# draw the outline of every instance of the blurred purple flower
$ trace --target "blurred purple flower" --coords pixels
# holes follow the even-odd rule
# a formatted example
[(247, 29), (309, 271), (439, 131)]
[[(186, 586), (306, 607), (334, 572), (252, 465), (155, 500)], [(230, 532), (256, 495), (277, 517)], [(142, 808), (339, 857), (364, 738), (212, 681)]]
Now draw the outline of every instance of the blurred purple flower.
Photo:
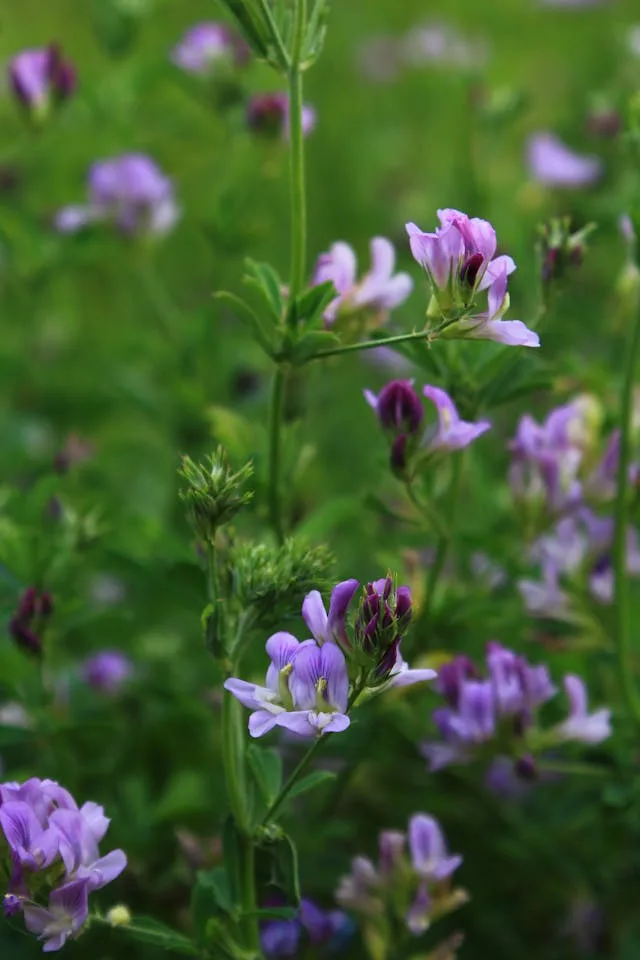
[(55, 217), (55, 226), (61, 233), (73, 233), (92, 223), (101, 222), (112, 222), (123, 234), (161, 236), (171, 230), (181, 214), (175, 200), (172, 181), (161, 172), (153, 160), (146, 155), (133, 153), (94, 163), (90, 170), (88, 180), (89, 203), (84, 206), (71, 206), (62, 208)]
[(588, 713), (587, 692), (583, 681), (578, 676), (568, 675), (564, 681), (565, 689), (570, 702), (570, 715), (557, 729), (559, 736), (563, 739), (581, 742), (587, 744), (597, 744), (608, 738), (611, 734), (610, 709), (602, 708), (590, 714)]
[[(290, 132), (290, 105), (288, 93), (282, 92), (256, 94), (250, 99), (247, 109), (247, 122), (249, 127), (256, 132), (272, 138), (288, 139)], [(317, 118), (315, 108), (305, 103), (302, 109), (302, 125), (303, 135), (307, 136), (315, 129)]]
[(110, 694), (116, 694), (127, 680), (132, 676), (134, 669), (132, 661), (122, 652), (115, 650), (104, 650), (86, 659), (81, 667), (82, 677), (87, 685), (100, 692)]
[(327, 306), (324, 315), (325, 325), (330, 326), (341, 316), (368, 310), (385, 313), (405, 302), (413, 288), (413, 281), (407, 273), (395, 273), (395, 250), (390, 241), (383, 237), (375, 237), (370, 241), (371, 269), (358, 282), (356, 254), (349, 245), (341, 241), (334, 243), (329, 251), (320, 255), (315, 265), (312, 286), (331, 281), (339, 295)]
[(297, 917), (291, 920), (277, 920), (269, 921), (263, 925), (260, 936), (262, 949), (270, 960), (279, 958), (298, 957), (302, 939), (305, 938), (310, 947), (330, 946), (333, 939), (346, 931), (350, 926), (349, 918), (340, 910), (324, 910), (307, 898), (303, 898), (300, 903), (300, 908)]
[(48, 909), (25, 903), (24, 909), (25, 925), (30, 932), (38, 935), (38, 939), (44, 942), (43, 952), (54, 952), (60, 950), (69, 938), (78, 935), (88, 918), (88, 889), (86, 881), (76, 880), (53, 890), (49, 898)]
[(61, 100), (67, 99), (74, 92), (76, 85), (75, 69), (72, 63), (65, 58), (57, 45), (52, 44), (45, 48), (26, 50), (13, 57), (9, 63), (9, 77), (12, 88), (18, 100), (36, 116), (42, 115), (47, 109), (52, 99)]
[(189, 28), (172, 52), (171, 59), (177, 66), (189, 73), (204, 75), (213, 73), (220, 62), (237, 66), (243, 65), (249, 59), (250, 51), (246, 44), (223, 23), (213, 22), (201, 22)]
[(18, 606), (9, 623), (9, 633), (17, 646), (29, 653), (38, 657), (42, 656), (43, 636), (50, 618), (53, 612), (53, 600), (51, 594), (47, 591), (39, 591), (31, 585), (23, 593), (19, 601)]
[(448, 878), (462, 864), (462, 857), (458, 855), (449, 855), (441, 828), (434, 818), (425, 814), (415, 814), (409, 821), (408, 839), (411, 858), (413, 867), (423, 879), (437, 882)]
[(582, 156), (572, 151), (554, 134), (547, 132), (540, 132), (531, 136), (528, 142), (526, 151), (528, 168), (533, 178), (543, 184), (554, 187), (584, 187), (594, 183), (602, 176), (603, 166), (601, 159), (594, 156)]
[(450, 24), (442, 22), (431, 22), (415, 26), (407, 34), (402, 45), (402, 53), (404, 61), (415, 68), (425, 65), (443, 65), (458, 68), (481, 66), (488, 58), (488, 47), (482, 42), (465, 37)]

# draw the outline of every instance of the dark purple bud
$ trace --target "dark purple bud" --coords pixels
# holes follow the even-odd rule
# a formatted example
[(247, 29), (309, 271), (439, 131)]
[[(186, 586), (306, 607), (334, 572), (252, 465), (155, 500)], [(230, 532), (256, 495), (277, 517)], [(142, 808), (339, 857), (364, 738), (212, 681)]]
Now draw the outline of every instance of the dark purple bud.
[(263, 135), (275, 138), (281, 136), (288, 118), (288, 99), (286, 94), (276, 92), (256, 95), (250, 100), (247, 112), (247, 122), (250, 128)]
[(54, 607), (52, 595), (48, 591), (44, 591), (40, 596), (39, 601), (39, 609), (38, 611), (41, 617), (48, 617), (52, 615)]
[(514, 766), (515, 774), (521, 779), (527, 781), (532, 781), (537, 779), (538, 773), (534, 757), (530, 755), (526, 755), (517, 759)]
[(386, 630), (393, 625), (394, 621), (394, 614), (391, 608), (388, 603), (385, 602), (383, 610), (382, 623), (381, 625), (383, 630)]
[(587, 122), (589, 132), (592, 136), (607, 139), (614, 139), (619, 135), (622, 129), (622, 119), (620, 113), (612, 109), (604, 109), (592, 112), (589, 116)]
[(408, 620), (412, 614), (412, 600), (411, 591), (408, 586), (399, 586), (396, 595), (396, 615), (399, 620)]
[(399, 644), (400, 644), (400, 636), (388, 647), (376, 668), (376, 676), (381, 679), (389, 674), (396, 664)]
[(40, 639), (32, 629), (16, 616), (10, 621), (9, 630), (10, 634), (17, 646), (38, 657), (42, 655), (42, 643)]
[(396, 474), (403, 475), (407, 465), (407, 453), (408, 437), (404, 434), (397, 437), (394, 441), (391, 449), (390, 464), (392, 471)]
[(468, 257), (463, 264), (460, 271), (460, 278), (461, 282), (471, 288), (475, 286), (479, 272), (484, 262), (484, 258), (481, 253), (477, 252)]
[(38, 594), (35, 586), (29, 586), (23, 593), (19, 602), (16, 617), (21, 620), (29, 621), (36, 615), (36, 605), (38, 601)]
[(553, 277), (555, 272), (559, 254), (558, 248), (553, 248), (548, 250), (545, 256), (542, 267), (542, 279), (544, 283), (549, 283)]
[(419, 430), (424, 414), (422, 402), (409, 381), (403, 380), (392, 381), (383, 388), (378, 397), (377, 406), (377, 413), (383, 428), (414, 434)]

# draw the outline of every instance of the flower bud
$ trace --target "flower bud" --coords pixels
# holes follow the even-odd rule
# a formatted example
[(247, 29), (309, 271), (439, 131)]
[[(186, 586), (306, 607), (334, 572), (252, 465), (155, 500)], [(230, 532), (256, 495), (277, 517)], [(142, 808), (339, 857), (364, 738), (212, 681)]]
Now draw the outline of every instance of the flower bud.
[(355, 649), (361, 653), (363, 662), (370, 663), (372, 659), (376, 666), (376, 676), (381, 677), (386, 676), (396, 663), (398, 645), (409, 624), (412, 614), (411, 594), (408, 587), (402, 586), (394, 590), (393, 579), (389, 574), (387, 577), (366, 585), (359, 609), (355, 626)]
[(59, 46), (52, 43), (49, 47), (22, 51), (9, 62), (9, 77), (11, 86), (18, 101), (36, 118), (45, 117), (53, 100), (60, 102), (71, 96), (76, 87), (76, 75), (74, 65), (65, 59)]
[(420, 398), (414, 390), (410, 381), (404, 380), (394, 380), (387, 384), (381, 391), (377, 399), (376, 412), (383, 428), (414, 435), (419, 429), (424, 416), (423, 406)]
[(403, 478), (407, 465), (408, 459), (407, 453), (408, 441), (408, 437), (404, 434), (397, 437), (392, 446), (390, 456), (390, 464), (392, 472), (397, 476)]
[(197, 535), (206, 543), (213, 543), (217, 529), (231, 520), (243, 506), (252, 499), (253, 491), (242, 491), (241, 487), (253, 474), (253, 465), (247, 462), (238, 472), (232, 472), (226, 453), (220, 446), (215, 454), (210, 457), (208, 464), (197, 464), (188, 457), (184, 457), (179, 473), (188, 484), (180, 492), (180, 497), (187, 505), (188, 516)]
[(107, 913), (106, 918), (108, 922), (112, 927), (125, 926), (131, 923), (132, 918), (130, 910), (124, 904), (118, 904), (110, 909)]

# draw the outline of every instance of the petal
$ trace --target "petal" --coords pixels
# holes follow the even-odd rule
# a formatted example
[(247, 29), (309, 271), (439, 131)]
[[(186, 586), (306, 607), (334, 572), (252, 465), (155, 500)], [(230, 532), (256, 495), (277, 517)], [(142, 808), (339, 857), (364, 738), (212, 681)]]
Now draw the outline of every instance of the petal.
[(86, 880), (88, 892), (92, 892), (103, 887), (119, 876), (127, 866), (127, 858), (123, 851), (118, 849), (113, 851), (86, 867), (81, 867), (77, 874), (78, 878)]
[[(378, 405), (378, 398), (370, 389), (365, 389), (363, 392), (366, 401), (373, 410), (377, 413)], [(304, 607), (303, 609), (303, 617), (304, 615)]]
[(80, 230), (101, 218), (101, 214), (93, 207), (88, 205), (70, 205), (60, 209), (55, 215), (53, 222), (55, 229), (61, 233), (74, 233)]
[(386, 281), (391, 279), (393, 272), (396, 258), (394, 246), (387, 238), (381, 237), (374, 237), (370, 243), (371, 267), (371, 273), (376, 279)]
[(23, 913), (27, 930), (32, 933), (40, 935), (50, 924), (54, 922), (54, 918), (48, 910), (25, 903), (23, 909)]
[(71, 922), (70, 932), (77, 930), (83, 925), (88, 916), (88, 886), (86, 880), (76, 880), (53, 890), (49, 899), (49, 907), (52, 914), (57, 917), (61, 915), (69, 917)]
[(527, 146), (527, 162), (532, 176), (537, 180), (549, 186), (564, 187), (579, 187), (586, 186), (596, 181), (602, 175), (603, 165), (599, 157), (591, 156), (582, 156), (572, 151), (553, 133), (542, 132), (533, 135), (529, 140)]
[(538, 334), (528, 328), (523, 322), (518, 320), (506, 321), (493, 321), (481, 322), (468, 328), (465, 333), (465, 337), (472, 339), (485, 339), (511, 346), (540, 347), (540, 340)]
[(389, 686), (394, 687), (404, 687), (435, 679), (437, 675), (436, 671), (428, 668), (416, 669), (411, 669), (405, 661), (402, 661), (401, 665), (397, 673), (392, 673), (390, 679)]
[(285, 711), (274, 713), (264, 710), (257, 710), (250, 715), (248, 727), (250, 735), (255, 738), (261, 737), (270, 731), (275, 726), (279, 724), (279, 718), (286, 715)]
[(316, 714), (317, 729), (321, 734), (344, 732), (350, 725), (350, 720), (348, 716), (344, 714), (335, 712), (331, 714)]
[(513, 259), (509, 256), (505, 255), (501, 255), (490, 262), (487, 266), (486, 270), (478, 287), (478, 291), (482, 291), (490, 286), (498, 275), (505, 271), (508, 276), (516, 270), (516, 265)]
[(488, 317), (489, 321), (494, 320), (503, 310), (506, 295), (508, 278), (507, 276), (506, 267), (502, 266), (499, 270), (494, 273), (493, 280), (488, 290)]
[(25, 850), (31, 852), (31, 846), (42, 835), (42, 829), (31, 807), (23, 801), (7, 801), (0, 806), (0, 825), (11, 850), (15, 853)]
[(316, 736), (318, 732), (317, 728), (310, 722), (310, 711), (303, 710), (301, 711), (285, 712), (279, 715), (276, 720), (277, 725), (293, 733), (303, 737), (309, 737)]
[(408, 837), (409, 847), (414, 868), (423, 874), (430, 874), (433, 868), (447, 853), (443, 835), (438, 822), (432, 817), (425, 814), (416, 814), (409, 820)]
[(265, 708), (265, 701), (269, 701), (274, 696), (272, 691), (265, 687), (261, 687), (243, 680), (235, 678), (229, 678), (224, 683), (224, 689), (233, 695), (245, 707), (252, 710), (261, 710)]
[(328, 621), (327, 614), (322, 597), (319, 591), (315, 590), (307, 594), (302, 605), (302, 615), (313, 637), (321, 644), (328, 639), (328, 634), (327, 625)]
[(478, 218), (473, 218), (457, 221), (458, 228), (469, 249), (467, 252), (479, 252), (485, 261), (490, 261), (495, 254), (496, 246), (496, 234), (494, 229), (488, 221)]
[(449, 430), (460, 422), (460, 419), (455, 405), (448, 394), (440, 388), (428, 385), (423, 388), (423, 393), (425, 397), (433, 402), (436, 407), (438, 415), (440, 428), (438, 437), (442, 438)]
[(359, 581), (352, 578), (337, 584), (333, 589), (331, 594), (328, 618), (328, 626), (330, 634), (339, 639), (346, 640), (346, 636), (345, 621), (348, 609), (353, 597), (359, 586)]
[(104, 836), (110, 823), (110, 819), (104, 816), (104, 808), (93, 802), (87, 802), (81, 807), (80, 811), (85, 821), (89, 827), (96, 841), (99, 842)]
[(346, 711), (348, 702), (349, 680), (346, 659), (341, 649), (336, 644), (326, 644), (321, 651), (321, 675), (327, 682), (325, 698), (332, 708), (336, 708), (342, 712)]
[(332, 245), (330, 252), (331, 264), (331, 275), (326, 277), (326, 279), (331, 279), (340, 295), (347, 292), (356, 284), (357, 269), (357, 262), (354, 250), (346, 243), (339, 241)]
[(266, 684), (269, 690), (278, 693), (280, 678), (280, 672), (291, 663), (299, 650), (300, 644), (296, 637), (286, 632), (278, 632), (269, 637), (266, 644), (266, 651), (271, 660), (266, 676)]
[(410, 295), (414, 286), (414, 282), (411, 276), (406, 273), (398, 273), (387, 282), (377, 298), (377, 303), (380, 308), (386, 310), (390, 310), (398, 306), (406, 300)]
[(587, 716), (587, 711), (588, 701), (586, 688), (582, 679), (575, 675), (567, 675), (564, 679), (564, 687), (570, 702), (570, 711), (573, 716)]

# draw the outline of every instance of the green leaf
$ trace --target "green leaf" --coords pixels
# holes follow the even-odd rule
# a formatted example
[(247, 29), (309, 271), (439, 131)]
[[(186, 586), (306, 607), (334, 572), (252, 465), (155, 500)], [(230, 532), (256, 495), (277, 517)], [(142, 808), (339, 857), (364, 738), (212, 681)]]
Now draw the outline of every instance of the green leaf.
[(220, 291), (214, 294), (215, 299), (225, 300), (231, 303), (239, 309), (238, 317), (245, 325), (267, 355), (273, 358), (274, 354), (273, 345), (264, 330), (261, 321), (249, 304), (236, 295), (227, 291)]
[(332, 281), (327, 281), (311, 288), (300, 295), (290, 307), (290, 320), (296, 320), (307, 326), (312, 326), (316, 320), (320, 319), (329, 303), (337, 296), (337, 291)]
[(264, 848), (270, 859), (271, 883), (281, 889), (287, 901), (297, 907), (300, 902), (300, 892), (298, 862), (296, 847), (289, 836), (283, 833)]
[(326, 538), (329, 533), (346, 522), (351, 521), (358, 516), (362, 504), (360, 498), (343, 496), (331, 499), (307, 516), (296, 529), (296, 535), (310, 542), (315, 542)]
[(169, 927), (151, 918), (143, 917), (134, 917), (131, 923), (122, 928), (128, 935), (139, 941), (147, 943), (168, 951), (190, 956), (198, 956), (200, 951), (193, 941)]
[(192, 892), (191, 901), (191, 913), (195, 931), (200, 942), (205, 942), (207, 938), (207, 925), (211, 919), (221, 914), (228, 915), (232, 913), (233, 905), (230, 894), (228, 878), (224, 867), (217, 867), (207, 871), (198, 871), (197, 880)]
[(331, 771), (318, 770), (309, 774), (294, 785), (288, 795), (288, 799), (294, 798), (314, 789), (322, 784), (325, 784), (336, 779), (336, 774)]
[(253, 744), (247, 748), (247, 761), (256, 781), (261, 796), (268, 808), (279, 794), (282, 783), (282, 762), (280, 756), (274, 749), (261, 747)]
[(311, 360), (320, 352), (331, 347), (340, 345), (340, 340), (338, 336), (328, 331), (313, 331), (306, 334), (294, 344), (291, 350), (289, 359), (294, 364), (301, 365)]
[(259, 263), (250, 259), (246, 259), (245, 264), (248, 273), (243, 279), (244, 284), (258, 290), (266, 304), (272, 319), (276, 325), (280, 325), (283, 318), (285, 304), (282, 292), (282, 283), (277, 273), (267, 263)]

